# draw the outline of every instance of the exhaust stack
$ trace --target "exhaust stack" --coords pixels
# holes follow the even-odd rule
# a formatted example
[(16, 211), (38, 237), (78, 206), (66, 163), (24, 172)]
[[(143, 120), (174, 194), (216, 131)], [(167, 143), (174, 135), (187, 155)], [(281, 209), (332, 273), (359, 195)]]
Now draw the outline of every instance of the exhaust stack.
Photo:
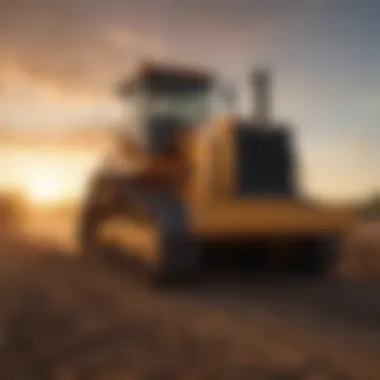
[(263, 125), (269, 125), (272, 119), (272, 111), (271, 86), (271, 74), (270, 70), (266, 69), (256, 69), (253, 73), (252, 83), (253, 87), (254, 109), (254, 117), (255, 121)]

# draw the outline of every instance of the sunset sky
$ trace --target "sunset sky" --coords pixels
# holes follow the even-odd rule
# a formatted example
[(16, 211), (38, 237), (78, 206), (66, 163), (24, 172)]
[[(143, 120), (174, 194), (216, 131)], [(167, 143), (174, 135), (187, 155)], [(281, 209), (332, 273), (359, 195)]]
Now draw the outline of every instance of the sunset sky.
[[(170, 0), (2, 0), (0, 6), (0, 130), (30, 131), (45, 128), (55, 131), (112, 125), (120, 120), (120, 104), (112, 93), (114, 84), (139, 58), (152, 57), (215, 67), (223, 78), (236, 84), (241, 93), (241, 111), (247, 110), (249, 102), (245, 82), (247, 72), (257, 64), (265, 64), (273, 69), (275, 76), (275, 108), (277, 119), (291, 122), (295, 130), (304, 168), (304, 182), (308, 191), (325, 196), (347, 198), (361, 196), (380, 187), (380, 127), (380, 3), (376, 0), (194, 0), (190, 1)], [(0, 164), (13, 174), (13, 181), (17, 182), (16, 171), (27, 158), (26, 150), (21, 154), (15, 143), (0, 154)], [(93, 155), (78, 154), (75, 166), (86, 170), (95, 157), (96, 147), (94, 142)], [(57, 168), (67, 159), (69, 149), (58, 148)], [(48, 156), (34, 147), (30, 152), (43, 161)], [(8, 144), (5, 134), (1, 144)], [(68, 178), (73, 171), (66, 168)]]

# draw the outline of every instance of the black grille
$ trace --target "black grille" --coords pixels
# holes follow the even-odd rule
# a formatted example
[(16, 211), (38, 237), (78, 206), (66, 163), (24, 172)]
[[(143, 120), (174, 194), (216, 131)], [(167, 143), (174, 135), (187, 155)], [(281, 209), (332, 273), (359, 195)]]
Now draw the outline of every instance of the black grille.
[(264, 195), (287, 196), (293, 196), (295, 192), (293, 154), (288, 133), (284, 130), (272, 130), (265, 128), (259, 128), (247, 126), (241, 126), (236, 129), (235, 141), (236, 147), (237, 180), (236, 187), (237, 194), (241, 196), (250, 195)]

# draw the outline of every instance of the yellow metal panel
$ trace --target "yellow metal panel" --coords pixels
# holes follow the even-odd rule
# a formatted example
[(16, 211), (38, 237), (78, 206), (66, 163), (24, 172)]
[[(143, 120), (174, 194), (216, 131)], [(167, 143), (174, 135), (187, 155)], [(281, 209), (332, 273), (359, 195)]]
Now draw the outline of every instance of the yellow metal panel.
[(153, 226), (146, 224), (138, 223), (135, 221), (128, 220), (127, 218), (114, 218), (104, 223), (99, 232), (100, 239), (105, 242), (111, 243), (118, 246), (129, 253), (134, 254), (141, 255), (143, 258), (154, 261), (158, 259), (160, 244), (159, 231)]
[(190, 209), (190, 221), (194, 235), (206, 237), (252, 236), (267, 235), (265, 236), (315, 234), (344, 232), (350, 225), (353, 219), (350, 213), (345, 210), (322, 208), (313, 208), (293, 202), (271, 199), (262, 200), (232, 201), (222, 203), (214, 202), (207, 205), (193, 205)]
[(210, 175), (213, 181), (213, 196), (217, 196), (219, 198), (225, 198), (233, 196), (235, 184), (235, 154), (233, 140), (233, 125), (231, 120), (223, 122), (225, 123), (219, 126), (214, 139), (212, 149), (213, 154), (211, 158), (213, 164), (212, 167), (212, 171)]
[(211, 165), (211, 155), (210, 144), (213, 138), (212, 134), (213, 132), (212, 127), (207, 125), (195, 132), (192, 141), (192, 147), (189, 160), (190, 161), (191, 169), (189, 183), (189, 190), (187, 193), (188, 199), (197, 203), (203, 203), (209, 196), (211, 189), (211, 181), (212, 179), (210, 175)]
[(232, 138), (233, 121), (229, 119), (223, 119), (214, 123), (199, 130), (193, 138), (193, 145), (190, 159), (192, 168), (188, 194), (190, 199), (194, 202), (199, 203), (209, 202), (210, 199), (230, 197), (233, 193), (235, 179), (234, 148)]

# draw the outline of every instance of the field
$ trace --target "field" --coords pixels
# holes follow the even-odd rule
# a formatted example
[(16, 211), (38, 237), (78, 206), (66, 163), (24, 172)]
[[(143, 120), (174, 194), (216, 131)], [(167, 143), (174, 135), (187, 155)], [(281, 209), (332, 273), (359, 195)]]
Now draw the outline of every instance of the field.
[[(123, 379), (261, 379), (265, 380), (284, 379), (341, 379), (378, 380), (380, 371), (378, 356), (380, 341), (380, 285), (376, 280), (380, 272), (375, 270), (380, 252), (380, 226), (373, 222), (361, 227), (350, 237), (336, 277), (326, 282), (304, 280), (259, 278), (249, 284), (235, 283), (227, 285), (208, 284), (165, 292), (152, 291), (146, 288), (123, 268), (82, 259), (74, 254), (70, 235), (73, 231), (72, 224), (61, 220), (52, 224), (51, 220), (41, 218), (40, 222), (27, 225), (20, 236), (8, 234), (1, 237), (0, 276), (0, 300), (1, 304), (0, 327), (0, 378), (5, 380), (32, 379), (55, 379), (59, 380), (92, 379), (116, 380)], [(369, 264), (369, 258), (376, 259), (376, 264)]]

